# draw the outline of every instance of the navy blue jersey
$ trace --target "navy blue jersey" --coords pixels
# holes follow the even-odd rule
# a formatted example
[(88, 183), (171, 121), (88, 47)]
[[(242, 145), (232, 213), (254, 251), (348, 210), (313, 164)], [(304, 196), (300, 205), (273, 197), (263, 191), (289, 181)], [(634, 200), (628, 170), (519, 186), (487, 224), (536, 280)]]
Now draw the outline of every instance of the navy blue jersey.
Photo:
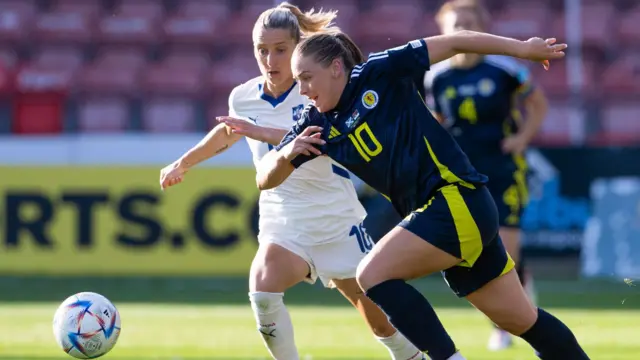
[[(433, 117), (418, 92), (415, 79), (429, 69), (429, 54), (424, 40), (415, 40), (405, 45), (378, 53), (371, 54), (366, 62), (357, 66), (351, 71), (348, 82), (336, 108), (326, 113), (320, 113), (313, 105), (306, 108), (301, 119), (293, 127), (276, 149), (280, 149), (290, 142), (308, 126), (323, 126), (323, 138), (328, 143), (321, 147), (322, 152), (344, 166), (375, 189), (390, 199), (396, 210), (403, 216), (420, 207), (424, 206), (439, 188), (448, 184), (459, 184), (469, 187), (486, 183), (487, 178), (476, 171), (455, 141)], [(291, 162), (297, 167), (314, 157), (313, 156), (299, 156)]]
[(474, 67), (465, 69), (451, 67), (449, 60), (435, 65), (425, 76), (426, 91), (432, 95), (434, 108), (445, 120), (445, 125), (478, 170), (491, 178), (495, 175), (509, 174), (516, 170), (517, 166), (512, 154), (504, 154), (501, 148), (502, 140), (516, 132), (521, 116), (518, 109), (519, 99), (531, 93), (533, 89), (528, 69), (508, 56), (485, 56), (481, 62)]

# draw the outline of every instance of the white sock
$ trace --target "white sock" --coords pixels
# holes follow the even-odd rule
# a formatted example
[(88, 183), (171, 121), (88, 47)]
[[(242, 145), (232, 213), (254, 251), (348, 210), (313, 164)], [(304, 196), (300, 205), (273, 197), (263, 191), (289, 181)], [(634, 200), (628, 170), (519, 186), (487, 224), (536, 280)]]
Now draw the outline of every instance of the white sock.
[(295, 345), (292, 321), (283, 301), (284, 293), (251, 292), (249, 295), (252, 307), (258, 327), (258, 330), (262, 335), (265, 345), (274, 359), (279, 360), (299, 360), (298, 352)]
[(424, 359), (423, 353), (415, 346), (410, 342), (398, 331), (394, 334), (386, 338), (376, 337), (378, 341), (382, 343), (388, 350), (393, 360), (419, 360)]
[(456, 353), (447, 359), (448, 360), (466, 360), (466, 358), (462, 356), (463, 355), (459, 352)]

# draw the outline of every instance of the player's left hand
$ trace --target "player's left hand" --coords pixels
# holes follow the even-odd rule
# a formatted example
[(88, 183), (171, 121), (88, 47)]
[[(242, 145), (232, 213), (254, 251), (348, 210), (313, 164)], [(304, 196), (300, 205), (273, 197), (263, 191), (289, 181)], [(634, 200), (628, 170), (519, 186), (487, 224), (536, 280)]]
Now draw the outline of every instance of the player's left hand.
[(519, 155), (524, 153), (524, 152), (528, 146), (528, 142), (527, 139), (520, 135), (513, 135), (504, 139), (502, 143), (502, 148), (503, 152), (507, 154), (510, 153)]
[(567, 44), (561, 43), (557, 44), (555, 38), (541, 39), (543, 38), (535, 37), (526, 41), (525, 52), (524, 50), (523, 58), (542, 63), (543, 67), (548, 70), (550, 65), (549, 60), (554, 60), (563, 58), (565, 55), (564, 51), (567, 47)]
[(216, 118), (219, 122), (223, 123), (229, 127), (233, 133), (239, 135), (248, 137), (255, 140), (262, 141), (261, 137), (261, 127), (259, 126), (243, 120), (227, 116), (221, 116)]

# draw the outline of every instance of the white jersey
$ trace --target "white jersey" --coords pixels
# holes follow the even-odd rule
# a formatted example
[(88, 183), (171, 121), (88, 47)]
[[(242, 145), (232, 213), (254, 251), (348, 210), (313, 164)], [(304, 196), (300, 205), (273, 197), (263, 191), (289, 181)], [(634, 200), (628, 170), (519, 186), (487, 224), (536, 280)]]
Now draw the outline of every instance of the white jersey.
[[(291, 234), (296, 239), (289, 239), (302, 243), (318, 243), (335, 241), (336, 234), (344, 232), (346, 224), (356, 224), (362, 221), (367, 214), (358, 199), (348, 171), (328, 157), (322, 156), (308, 162), (297, 169), (279, 187), (261, 192), (259, 203), (260, 207), (260, 232), (281, 233)], [(300, 94), (296, 83), (288, 92), (275, 99), (263, 93), (263, 77), (258, 77), (236, 87), (231, 93), (229, 100), (230, 116), (245, 120), (264, 127), (288, 130), (298, 120), (309, 100)], [(271, 150), (273, 146), (250, 138), (246, 138), (253, 156), (255, 166)]]

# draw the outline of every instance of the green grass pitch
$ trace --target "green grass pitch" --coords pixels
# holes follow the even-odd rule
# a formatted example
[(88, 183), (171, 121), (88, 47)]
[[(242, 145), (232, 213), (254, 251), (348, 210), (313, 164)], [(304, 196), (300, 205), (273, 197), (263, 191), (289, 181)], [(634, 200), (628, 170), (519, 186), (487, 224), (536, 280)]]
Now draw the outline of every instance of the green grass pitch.
[[(99, 292), (112, 299), (121, 312), (123, 329), (118, 346), (103, 359), (124, 360), (268, 359), (246, 300), (245, 279), (108, 279), (16, 278), (0, 278), (0, 360), (38, 360), (71, 359), (54, 344), (51, 326), (52, 316), (58, 304), (67, 296), (79, 291), (88, 290)], [(540, 302), (570, 325), (593, 359), (622, 360), (638, 359), (640, 355), (640, 291), (622, 282), (546, 282), (538, 281)], [(289, 305), (296, 330), (297, 343), (303, 359), (388, 359), (386, 350), (372, 338), (358, 314), (334, 291), (322, 289), (318, 286), (299, 285), (284, 297)], [(527, 345), (519, 339), (513, 349), (494, 354), (484, 349), (490, 328), (483, 316), (450, 294), (439, 279), (429, 279), (415, 283), (431, 300), (444, 323), (468, 359), (503, 360), (536, 359)]]

